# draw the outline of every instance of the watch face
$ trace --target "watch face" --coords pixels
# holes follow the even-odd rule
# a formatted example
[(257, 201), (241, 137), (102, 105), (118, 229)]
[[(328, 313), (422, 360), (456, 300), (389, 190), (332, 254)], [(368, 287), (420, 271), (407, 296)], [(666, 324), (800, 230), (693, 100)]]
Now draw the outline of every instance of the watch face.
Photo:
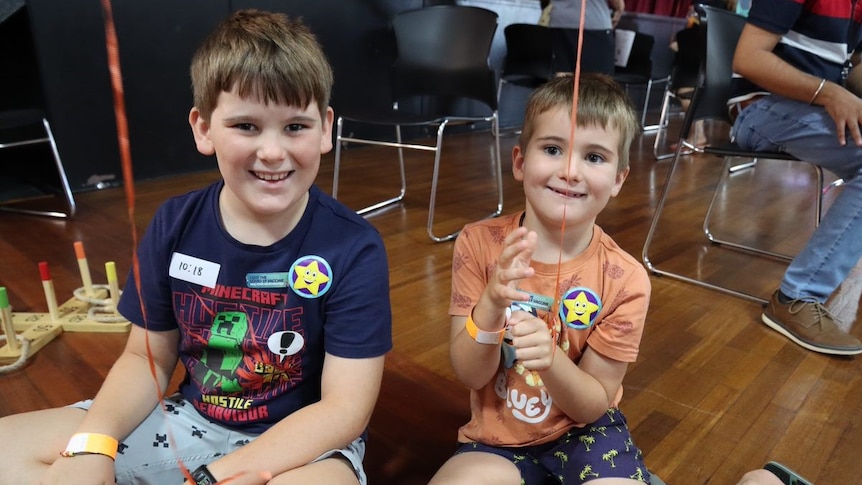
[(217, 482), (210, 472), (203, 466), (193, 471), (192, 477), (195, 481), (195, 485), (216, 485)]

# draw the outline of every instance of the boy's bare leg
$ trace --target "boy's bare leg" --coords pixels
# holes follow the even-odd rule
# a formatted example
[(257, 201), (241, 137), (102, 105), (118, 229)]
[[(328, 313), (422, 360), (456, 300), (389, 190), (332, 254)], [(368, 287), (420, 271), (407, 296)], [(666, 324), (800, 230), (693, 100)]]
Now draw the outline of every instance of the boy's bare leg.
[(0, 475), (0, 485), (19, 485), (33, 483), (59, 456), (59, 452), (65, 449), (69, 439), (85, 416), (86, 411), (80, 409), (63, 407), (12, 415), (0, 418)]
[(282, 474), (269, 481), (267, 485), (300, 485), (317, 483), (321, 484), (344, 485), (357, 485), (359, 481), (354, 471), (352, 465), (345, 459), (336, 457), (332, 457), (303, 466)]
[(750, 471), (745, 474), (737, 485), (783, 485), (783, 483), (777, 476), (766, 470), (762, 469), (759, 469)]
[(521, 481), (520, 473), (512, 462), (500, 456), (483, 452), (466, 452), (451, 457), (438, 471), (432, 479), (429, 485), (519, 485)]

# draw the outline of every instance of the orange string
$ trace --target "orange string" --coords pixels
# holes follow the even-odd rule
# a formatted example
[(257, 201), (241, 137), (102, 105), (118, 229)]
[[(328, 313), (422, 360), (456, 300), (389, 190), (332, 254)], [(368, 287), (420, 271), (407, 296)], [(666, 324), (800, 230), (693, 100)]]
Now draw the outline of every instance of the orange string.
[[(138, 237), (135, 219), (135, 193), (127, 118), (118, 43), (110, 0), (101, 0), (105, 26), (107, 58), (113, 97), (113, 103), (122, 171), (132, 240), (132, 272), (138, 296), (142, 316), (145, 330), (147, 327), (147, 317), (141, 285), (140, 270), (140, 265), (137, 254), (138, 244)], [(162, 411), (166, 412), (153, 356), (150, 344), (149, 333), (145, 331), (145, 343), (148, 359), (149, 368)], [(181, 460), (177, 457), (180, 468), (187, 480), (192, 481), (191, 475)], [(176, 447), (171, 433), (168, 429), (168, 439)]]
[[(126, 112), (120, 65), (118, 44), (110, 0), (102, 0), (102, 4), (105, 20), (107, 56), (113, 95), (113, 100), (124, 185), (127, 203), (133, 249), (132, 258), (132, 267), (134, 279), (139, 295), (140, 307), (145, 323), (146, 321), (146, 311), (141, 293), (139, 262), (137, 256), (138, 239), (135, 222), (135, 195)], [(151, 369), (155, 377), (155, 367), (151, 362)]]
[[(577, 112), (579, 97), (579, 90), (585, 16), (586, 6), (582, 3), (579, 20), (577, 50), (573, 76), (573, 98), (571, 112), (571, 125), (568, 143), (568, 157), (566, 174), (567, 182), (571, 176), (571, 159), (573, 155), (575, 134), (577, 125)], [(559, 345), (564, 329), (564, 324), (559, 316), (562, 295), (560, 285), (563, 251), (565, 239), (566, 218), (568, 203), (564, 201), (562, 219), (560, 231), (560, 250), (557, 265), (556, 279), (554, 289), (553, 317), (549, 323), (552, 336)], [(555, 319), (560, 319), (560, 332), (556, 331)]]

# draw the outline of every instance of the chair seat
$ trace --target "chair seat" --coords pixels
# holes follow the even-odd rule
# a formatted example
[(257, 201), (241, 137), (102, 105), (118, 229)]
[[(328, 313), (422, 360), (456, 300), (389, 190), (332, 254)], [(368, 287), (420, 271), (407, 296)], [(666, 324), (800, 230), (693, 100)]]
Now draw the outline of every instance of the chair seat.
[(16, 128), (43, 122), (44, 115), (41, 111), (33, 109), (24, 109), (20, 110), (0, 111), (0, 129), (5, 129)]
[(743, 149), (738, 144), (729, 142), (724, 144), (715, 146), (708, 146), (703, 149), (704, 153), (722, 156), (723, 157), (734, 157), (734, 156), (750, 158), (757, 158), (775, 160), (799, 161), (799, 159), (785, 152), (755, 152)]
[(612, 78), (617, 82), (621, 84), (646, 84), (650, 81), (649, 77), (636, 74), (628, 73), (615, 73)]
[(451, 122), (487, 120), (493, 115), (485, 116), (455, 116), (437, 115), (429, 113), (423, 114), (419, 114), (394, 110), (386, 112), (370, 111), (354, 111), (340, 115), (341, 118), (351, 121), (356, 121), (369, 124), (386, 125), (415, 126), (419, 126), (439, 124), (447, 120)]
[(548, 82), (548, 78), (538, 77), (523, 75), (512, 75), (508, 76), (504, 76), (503, 80), (507, 83), (526, 88), (534, 89)]

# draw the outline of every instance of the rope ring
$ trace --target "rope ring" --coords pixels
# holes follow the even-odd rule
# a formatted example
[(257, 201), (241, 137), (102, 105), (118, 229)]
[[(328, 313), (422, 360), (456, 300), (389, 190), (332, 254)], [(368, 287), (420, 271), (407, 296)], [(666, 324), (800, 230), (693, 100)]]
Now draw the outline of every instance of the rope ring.
[(94, 306), (88, 310), (87, 317), (91, 320), (102, 323), (118, 323), (128, 321), (123, 316), (116, 314), (113, 306)]
[[(74, 296), (77, 300), (86, 302), (94, 305), (103, 306), (107, 305), (112, 302), (110, 298), (104, 299), (100, 299), (91, 297), (86, 295), (86, 288), (81, 287), (74, 290), (73, 293)], [(97, 289), (102, 289), (106, 290), (110, 293), (110, 286), (103, 284), (96, 284), (91, 287)]]
[[(73, 294), (76, 299), (93, 305), (87, 312), (87, 318), (93, 321), (101, 323), (118, 323), (127, 321), (124, 317), (115, 314), (115, 309), (111, 298), (101, 299), (90, 297), (86, 295), (86, 289), (81, 287), (74, 290)], [(96, 284), (91, 287), (97, 289), (104, 289), (110, 293), (110, 286), (103, 284)], [(123, 293), (119, 292), (120, 296)]]
[[(29, 340), (19, 335), (15, 335), (16, 340), (21, 343), (21, 353), (18, 359), (13, 363), (6, 366), (0, 366), (0, 374), (13, 372), (23, 367), (26, 361), (29, 356), (30, 344)], [(0, 342), (7, 341), (7, 336), (5, 335), (0, 335)]]

